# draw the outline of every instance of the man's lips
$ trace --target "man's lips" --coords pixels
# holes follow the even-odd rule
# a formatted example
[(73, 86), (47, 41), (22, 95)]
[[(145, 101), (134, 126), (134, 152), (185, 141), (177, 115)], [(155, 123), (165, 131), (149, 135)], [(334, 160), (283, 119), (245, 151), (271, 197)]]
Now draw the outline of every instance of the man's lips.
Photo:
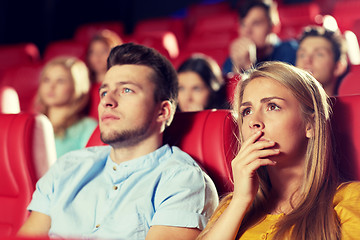
[(102, 122), (110, 120), (119, 120), (120, 118), (115, 115), (111, 114), (105, 114), (101, 116), (101, 120)]

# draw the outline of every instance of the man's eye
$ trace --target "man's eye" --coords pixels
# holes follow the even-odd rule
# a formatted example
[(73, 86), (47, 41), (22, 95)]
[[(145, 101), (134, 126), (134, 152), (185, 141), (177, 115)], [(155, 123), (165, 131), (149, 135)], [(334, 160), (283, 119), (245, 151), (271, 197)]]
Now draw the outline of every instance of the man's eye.
[(100, 93), (100, 96), (101, 98), (106, 96), (107, 92), (105, 91), (104, 91)]
[(123, 91), (123, 93), (131, 93), (134, 91), (128, 88), (124, 88)]

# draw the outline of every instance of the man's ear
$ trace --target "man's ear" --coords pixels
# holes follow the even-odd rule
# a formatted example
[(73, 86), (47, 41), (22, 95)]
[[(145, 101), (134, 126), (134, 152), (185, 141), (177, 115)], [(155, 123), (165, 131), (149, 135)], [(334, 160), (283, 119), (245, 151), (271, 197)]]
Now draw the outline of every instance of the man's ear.
[(346, 61), (342, 60), (338, 60), (340, 61), (337, 61), (334, 71), (334, 75), (337, 77), (339, 77), (344, 74), (347, 69), (347, 65)]
[(158, 122), (162, 122), (168, 125), (168, 122), (171, 122), (174, 112), (173, 108), (173, 104), (170, 101), (166, 100), (161, 102), (159, 111), (157, 119)]

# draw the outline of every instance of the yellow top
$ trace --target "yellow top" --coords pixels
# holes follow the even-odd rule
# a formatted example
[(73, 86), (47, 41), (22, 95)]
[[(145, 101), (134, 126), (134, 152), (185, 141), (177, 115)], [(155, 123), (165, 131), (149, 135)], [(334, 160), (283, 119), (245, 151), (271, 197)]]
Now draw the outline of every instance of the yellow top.
[[(333, 201), (335, 210), (340, 220), (342, 236), (342, 240), (346, 240), (359, 239), (360, 235), (360, 182), (352, 182), (341, 187), (336, 193)], [(257, 240), (255, 239), (264, 240), (264, 239), (271, 240), (275, 231), (274, 226), (277, 222), (284, 214), (274, 215), (268, 214), (264, 220), (249, 229), (241, 236), (239, 240)], [(218, 210), (215, 214), (210, 221), (215, 221), (222, 213), (226, 208), (229, 204), (225, 204), (223, 208)]]

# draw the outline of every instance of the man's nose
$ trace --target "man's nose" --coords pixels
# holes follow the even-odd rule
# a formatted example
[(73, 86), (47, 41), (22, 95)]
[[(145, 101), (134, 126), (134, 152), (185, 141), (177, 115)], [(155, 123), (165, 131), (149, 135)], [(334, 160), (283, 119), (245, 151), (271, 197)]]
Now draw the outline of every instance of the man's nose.
[(101, 105), (102, 103), (103, 107), (108, 108), (113, 108), (117, 106), (118, 104), (117, 100), (115, 99), (114, 94), (114, 93), (110, 91), (106, 93), (101, 99)]

